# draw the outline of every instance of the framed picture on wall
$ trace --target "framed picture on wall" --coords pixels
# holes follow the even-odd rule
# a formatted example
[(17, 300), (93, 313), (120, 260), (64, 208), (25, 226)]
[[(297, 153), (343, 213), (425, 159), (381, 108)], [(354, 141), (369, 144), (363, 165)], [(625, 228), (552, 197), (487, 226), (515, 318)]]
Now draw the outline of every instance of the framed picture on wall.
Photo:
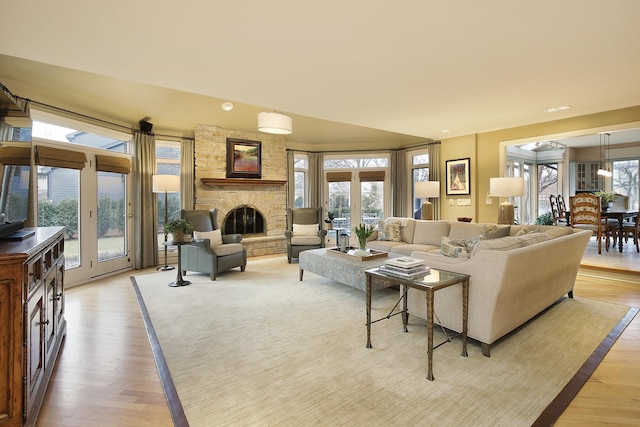
[(450, 160), (446, 161), (446, 195), (470, 195), (470, 158), (463, 158), (465, 159)]
[(261, 178), (261, 141), (255, 141), (227, 138), (227, 155), (226, 178)]

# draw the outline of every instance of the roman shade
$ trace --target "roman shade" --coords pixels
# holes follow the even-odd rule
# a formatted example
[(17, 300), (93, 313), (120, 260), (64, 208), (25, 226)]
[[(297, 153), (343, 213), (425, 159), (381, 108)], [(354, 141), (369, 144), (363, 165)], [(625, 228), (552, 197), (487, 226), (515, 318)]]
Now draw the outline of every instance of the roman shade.
[(327, 172), (327, 181), (330, 182), (346, 182), (351, 181), (351, 172)]
[(384, 181), (385, 179), (385, 171), (360, 171), (359, 173), (359, 177), (361, 182)]
[(4, 165), (8, 165), (29, 166), (31, 157), (31, 147), (30, 145), (26, 147), (6, 146), (0, 148), (0, 164)]
[(35, 154), (35, 163), (41, 166), (58, 167), (63, 168), (76, 169), (80, 170), (84, 168), (87, 160), (85, 153), (74, 151), (39, 145), (37, 144)]
[(106, 172), (118, 173), (123, 174), (129, 174), (131, 167), (131, 161), (127, 158), (105, 155), (96, 155), (95, 158), (97, 171)]

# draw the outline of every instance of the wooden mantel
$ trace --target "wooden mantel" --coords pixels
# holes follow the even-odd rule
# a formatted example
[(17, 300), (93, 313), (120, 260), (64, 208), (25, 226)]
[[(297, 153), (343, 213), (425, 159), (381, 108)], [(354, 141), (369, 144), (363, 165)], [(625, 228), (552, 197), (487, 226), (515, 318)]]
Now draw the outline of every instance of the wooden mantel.
[(235, 178), (201, 178), (201, 182), (205, 185), (228, 185), (251, 186), (282, 186), (286, 184), (286, 180), (269, 180), (257, 179)]

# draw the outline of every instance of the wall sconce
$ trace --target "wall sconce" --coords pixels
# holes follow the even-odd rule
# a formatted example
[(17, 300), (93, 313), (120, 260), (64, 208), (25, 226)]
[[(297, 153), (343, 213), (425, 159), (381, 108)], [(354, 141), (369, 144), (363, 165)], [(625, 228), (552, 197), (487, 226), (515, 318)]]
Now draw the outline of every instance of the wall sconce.
[(434, 215), (433, 204), (427, 199), (432, 198), (438, 198), (440, 194), (440, 182), (436, 181), (425, 181), (421, 182), (415, 182), (415, 190), (416, 196), (420, 197), (424, 197), (424, 201), (421, 206), (421, 219), (426, 220), (434, 220)]
[(491, 197), (502, 197), (507, 199), (507, 200), (499, 205), (499, 209), (498, 224), (514, 224), (514, 205), (507, 198), (512, 197), (522, 196), (524, 193), (524, 179), (516, 177), (501, 177), (499, 178), (490, 178), (490, 193)]

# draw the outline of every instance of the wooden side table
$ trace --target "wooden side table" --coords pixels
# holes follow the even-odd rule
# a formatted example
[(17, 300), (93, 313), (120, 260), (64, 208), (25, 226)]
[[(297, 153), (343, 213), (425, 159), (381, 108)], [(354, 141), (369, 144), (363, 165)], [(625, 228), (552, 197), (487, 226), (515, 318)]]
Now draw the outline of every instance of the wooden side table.
[(176, 242), (170, 241), (162, 243), (166, 246), (177, 246), (178, 250), (178, 256), (177, 275), (176, 280), (168, 284), (169, 287), (179, 287), (188, 285), (192, 282), (184, 280), (182, 276), (181, 261), (181, 246), (191, 244), (191, 242)]

